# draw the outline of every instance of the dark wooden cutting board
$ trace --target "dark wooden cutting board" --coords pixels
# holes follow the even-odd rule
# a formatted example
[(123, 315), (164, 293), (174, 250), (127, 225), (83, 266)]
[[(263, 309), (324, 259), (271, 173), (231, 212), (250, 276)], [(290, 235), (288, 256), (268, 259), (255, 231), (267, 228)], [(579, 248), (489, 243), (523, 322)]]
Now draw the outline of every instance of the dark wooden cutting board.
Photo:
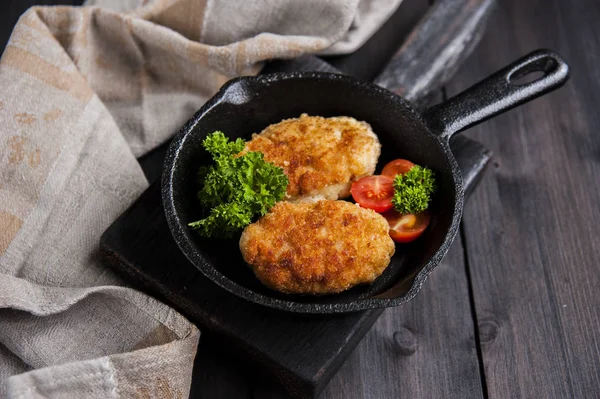
[[(259, 365), (266, 374), (274, 376), (291, 392), (300, 397), (308, 397), (319, 391), (343, 362), (345, 358), (381, 314), (382, 310), (370, 310), (343, 315), (325, 316), (303, 315), (273, 310), (241, 299), (231, 294), (204, 277), (187, 259), (180, 251), (170, 234), (161, 204), (160, 185), (157, 179), (128, 210), (119, 217), (103, 235), (101, 241), (101, 251), (107, 263), (126, 276), (134, 286), (152, 294), (172, 306), (199, 326), (217, 333), (229, 343), (229, 347)], [(468, 192), (474, 188), (490, 157), (489, 153), (480, 144), (459, 136), (452, 142), (452, 148), (461, 167)]]
[[(106, 263), (125, 276), (132, 285), (149, 293), (172, 306), (206, 331), (214, 332), (221, 346), (257, 366), (261, 373), (275, 380), (295, 397), (312, 397), (320, 392), (381, 313), (381, 309), (334, 316), (301, 315), (273, 310), (242, 300), (209, 281), (182, 254), (170, 234), (161, 204), (159, 175), (166, 145), (140, 160), (149, 180), (155, 180), (139, 199), (108, 228), (101, 238), (100, 249)], [(425, 78), (429, 79), (422, 89), (409, 92), (412, 100), (424, 105), (433, 88), (441, 87), (449, 77), (434, 61), (444, 54), (454, 54), (445, 64), (448, 70), (455, 69), (467, 55), (469, 46), (462, 47), (462, 53), (443, 53), (457, 47), (455, 42), (465, 35), (465, 21), (471, 21), (467, 43), (476, 42), (493, 0), (461, 0), (452, 4), (442, 3), (430, 10), (418, 25), (414, 24), (427, 9), (419, 6), (424, 1), (406, 0), (398, 11), (360, 50), (350, 56), (328, 58), (306, 57), (297, 61), (271, 63), (264, 71), (312, 69), (343, 72), (365, 79), (376, 79), (380, 85), (400, 93), (413, 88)], [(459, 136), (450, 143), (463, 173), (467, 194), (473, 190), (490, 158), (489, 152), (479, 143)]]

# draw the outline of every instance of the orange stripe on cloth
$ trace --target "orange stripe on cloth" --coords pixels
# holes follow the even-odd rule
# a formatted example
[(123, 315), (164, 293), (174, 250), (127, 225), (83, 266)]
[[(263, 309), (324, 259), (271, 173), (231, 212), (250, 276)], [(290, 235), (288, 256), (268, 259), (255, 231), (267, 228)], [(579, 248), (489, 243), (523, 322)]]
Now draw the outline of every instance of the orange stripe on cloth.
[(33, 7), (35, 8), (29, 10), (19, 18), (18, 24), (23, 24), (41, 33), (51, 35), (49, 28), (41, 21), (36, 9), (38, 7)]
[(80, 73), (76, 72), (69, 73), (51, 64), (37, 56), (20, 48), (9, 45), (6, 48), (0, 62), (0, 66), (7, 66), (13, 68), (30, 75), (58, 89), (66, 92), (83, 102), (87, 103), (93, 95), (93, 91), (86, 80)]
[(14, 215), (4, 211), (0, 210), (0, 255), (4, 254), (4, 253), (22, 226), (23, 220)]

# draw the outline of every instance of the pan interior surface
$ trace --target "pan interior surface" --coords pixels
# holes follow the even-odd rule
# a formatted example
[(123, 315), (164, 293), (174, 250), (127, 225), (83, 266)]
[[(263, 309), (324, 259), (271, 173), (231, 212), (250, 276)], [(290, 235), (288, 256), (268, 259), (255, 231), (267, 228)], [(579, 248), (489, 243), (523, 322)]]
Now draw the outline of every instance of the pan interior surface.
[[(174, 141), (167, 156), (163, 181), (163, 196), (167, 218), (175, 239), (190, 261), (211, 279), (234, 294), (264, 305), (297, 312), (326, 313), (353, 311), (399, 303), (413, 286), (414, 280), (444, 244), (456, 213), (456, 179), (452, 171), (456, 169), (448, 147), (430, 133), (419, 117), (405, 101), (393, 94), (376, 86), (338, 75), (304, 73), (287, 75), (268, 75), (252, 78), (242, 78), (230, 82), (185, 125)], [(368, 122), (381, 141), (382, 149), (376, 173), (389, 161), (398, 158), (406, 158), (435, 170), (438, 187), (431, 205), (432, 222), (424, 235), (413, 244), (396, 244), (396, 252), (385, 272), (372, 285), (361, 285), (339, 294), (320, 296), (287, 295), (271, 290), (260, 283), (243, 260), (239, 247), (239, 235), (231, 239), (204, 239), (185, 226), (200, 217), (200, 207), (196, 195), (199, 187), (196, 177), (199, 166), (211, 163), (211, 158), (200, 145), (206, 135), (219, 130), (232, 139), (239, 137), (249, 140), (252, 133), (258, 133), (269, 125), (287, 118), (299, 117), (302, 113), (327, 117), (334, 116), (348, 116)]]

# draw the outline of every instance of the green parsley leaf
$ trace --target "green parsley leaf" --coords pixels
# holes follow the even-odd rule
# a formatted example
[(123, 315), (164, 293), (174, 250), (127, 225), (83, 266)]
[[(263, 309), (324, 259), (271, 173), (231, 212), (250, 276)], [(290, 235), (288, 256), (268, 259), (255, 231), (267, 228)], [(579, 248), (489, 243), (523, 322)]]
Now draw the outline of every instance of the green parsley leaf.
[(243, 139), (239, 138), (232, 142), (220, 131), (216, 131), (204, 138), (202, 145), (215, 159), (219, 157), (226, 156), (224, 157), (235, 155), (242, 151), (245, 147), (245, 143)]
[(406, 173), (396, 175), (394, 179), (394, 194), (392, 199), (392, 203), (395, 210), (402, 214), (417, 213), (424, 211), (428, 206), (432, 195), (436, 188), (436, 185), (433, 171), (428, 168), (415, 165)]
[(282, 168), (274, 165), (264, 160), (264, 155), (259, 152), (250, 152), (237, 156), (245, 147), (245, 142), (241, 139), (232, 142), (221, 132), (217, 131), (209, 135), (203, 142), (203, 146), (213, 157), (215, 165), (208, 167), (201, 167), (198, 173), (201, 188), (198, 194), (198, 199), (203, 207), (210, 210), (206, 218), (188, 224), (192, 229), (196, 229), (203, 237), (230, 237), (235, 233), (251, 223), (257, 218), (266, 214), (276, 203), (284, 198), (289, 181)]

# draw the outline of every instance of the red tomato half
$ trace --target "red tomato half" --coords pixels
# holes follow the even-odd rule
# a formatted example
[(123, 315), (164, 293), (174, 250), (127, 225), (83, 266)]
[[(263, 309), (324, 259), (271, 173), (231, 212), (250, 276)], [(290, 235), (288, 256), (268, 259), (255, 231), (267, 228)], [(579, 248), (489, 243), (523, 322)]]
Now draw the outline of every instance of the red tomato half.
[(401, 243), (406, 243), (416, 240), (425, 230), (430, 222), (430, 216), (427, 210), (416, 214), (401, 214), (393, 210), (391, 210), (383, 214), (390, 226), (389, 236), (396, 242)]
[(393, 178), (398, 174), (403, 174), (407, 172), (415, 165), (413, 162), (403, 159), (398, 159), (391, 161), (385, 165), (382, 171), (382, 175), (389, 176)]
[(394, 193), (393, 180), (391, 177), (378, 175), (364, 177), (353, 183), (351, 189), (352, 198), (362, 207), (372, 209), (377, 212), (381, 213), (391, 209), (393, 205), (391, 201)]

